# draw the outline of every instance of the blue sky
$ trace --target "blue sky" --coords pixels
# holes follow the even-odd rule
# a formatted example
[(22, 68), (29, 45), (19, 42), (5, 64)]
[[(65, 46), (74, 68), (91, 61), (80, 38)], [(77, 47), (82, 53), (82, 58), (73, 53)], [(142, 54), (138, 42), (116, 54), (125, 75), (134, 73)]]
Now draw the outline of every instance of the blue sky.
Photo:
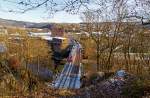
[(54, 16), (49, 16), (48, 13), (45, 13), (45, 9), (43, 8), (39, 8), (35, 10), (29, 11), (25, 13), (21, 14), (23, 13), (19, 13), (7, 12), (4, 10), (16, 9), (16, 5), (12, 3), (6, 2), (5, 2), (2, 0), (0, 0), (0, 18), (7, 19), (9, 19), (21, 21), (37, 22), (49, 22), (64, 23), (77, 23), (81, 22), (80, 15), (72, 15), (65, 12), (59, 12), (53, 15)]

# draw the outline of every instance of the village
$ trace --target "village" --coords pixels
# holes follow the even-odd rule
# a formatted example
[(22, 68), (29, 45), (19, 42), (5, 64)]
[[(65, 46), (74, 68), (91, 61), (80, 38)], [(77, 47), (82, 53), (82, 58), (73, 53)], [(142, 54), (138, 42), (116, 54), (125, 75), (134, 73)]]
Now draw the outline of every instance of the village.
[[(98, 81), (103, 81), (103, 79), (107, 78), (113, 75), (120, 66), (119, 64), (124, 58), (124, 53), (120, 53), (123, 47), (122, 43), (117, 45), (114, 50), (117, 51), (113, 55), (114, 59), (121, 61), (114, 64), (119, 66), (112, 67), (114, 71), (108, 72), (108, 67), (101, 67), (101, 71), (97, 73), (92, 72), (93, 70), (97, 70), (98, 66), (94, 66), (96, 62), (94, 63), (91, 57), (94, 52), (92, 48), (95, 46), (87, 45), (91, 43), (95, 43), (90, 39), (90, 34), (86, 32), (86, 24), (81, 23), (80, 28), (81, 32), (76, 32), (72, 33), (68, 32), (66, 33), (64, 29), (55, 26), (52, 30), (44, 29), (44, 33), (42, 29), (35, 29), (35, 31), (30, 30), (26, 30), (25, 27), (22, 31), (21, 29), (12, 33), (5, 28), (1, 27), (1, 37), (0, 48), (1, 58), (2, 76), (13, 79), (8, 80), (8, 84), (14, 89), (18, 89), (18, 91), (24, 91), (24, 92), (28, 91), (33, 92), (35, 88), (36, 90), (39, 89), (38, 85), (45, 81), (46, 85), (49, 89), (53, 91), (52, 87), (53, 88), (67, 88), (76, 89), (82, 87), (86, 87), (90, 85), (94, 85), (98, 83)], [(134, 63), (136, 61), (141, 62), (141, 54), (137, 53), (129, 52), (130, 58)], [(142, 56), (142, 61), (149, 65), (149, 54), (145, 52)], [(81, 53), (75, 54), (77, 53), (72, 53), (76, 43), (82, 43), (79, 49)], [(112, 86), (114, 82), (107, 84), (100, 84), (106, 86), (108, 91), (103, 92), (105, 93), (110, 92), (111, 87), (107, 87), (108, 85)], [(145, 70), (144, 74), (149, 75), (149, 68), (150, 67), (146, 66), (141, 70)], [(16, 79), (23, 82), (22, 86), (24, 86), (23, 88), (17, 87), (17, 83)], [(146, 29), (144, 37), (149, 39), (148, 35), (149, 29)], [(93, 32), (92, 35), (102, 36), (102, 33), (98, 32)], [(125, 35), (119, 33), (118, 41), (119, 40), (123, 39)], [(120, 90), (121, 85), (121, 80), (115, 89)], [(73, 68), (73, 65), (79, 65), (79, 69), (77, 70)], [(75, 73), (80, 76), (73, 76), (76, 78), (69, 78), (71, 74), (75, 75)], [(120, 93), (116, 91), (109, 94), (115, 94), (114, 97)], [(3, 84), (3, 89), (8, 88), (6, 84)], [(113, 33), (106, 35), (113, 38)], [(26, 85), (23, 85), (25, 81), (24, 79), (28, 79)], [(133, 66), (138, 73), (141, 71), (137, 69)], [(67, 64), (73, 64), (72, 67)], [(108, 81), (114, 81), (113, 78)], [(4, 75), (8, 71), (8, 75)], [(97, 77), (93, 81), (92, 78)], [(93, 51), (92, 54), (88, 51)], [(73, 61), (70, 59), (75, 58)], [(92, 66), (86, 65), (91, 64)], [(108, 49), (106, 48), (105, 52)], [(88, 42), (88, 44), (84, 41)], [(11, 83), (15, 82), (15, 84)], [(80, 55), (78, 56), (75, 55)], [(81, 60), (82, 57), (82, 62)], [(105, 88), (101, 89), (102, 90)], [(130, 68), (131, 71), (131, 67)]]

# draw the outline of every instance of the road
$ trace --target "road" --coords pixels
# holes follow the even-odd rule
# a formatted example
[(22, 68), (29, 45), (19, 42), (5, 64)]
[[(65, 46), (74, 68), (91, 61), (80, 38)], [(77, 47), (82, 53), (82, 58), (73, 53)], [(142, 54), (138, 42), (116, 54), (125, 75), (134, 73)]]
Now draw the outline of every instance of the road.
[(56, 80), (53, 81), (52, 86), (52, 87), (62, 89), (60, 88), (67, 89), (76, 89), (80, 88), (81, 82), (80, 84), (81, 70), (81, 65), (82, 67), (81, 62), (81, 45), (79, 43), (74, 41), (74, 44), (72, 49), (70, 53), (68, 59), (67, 57), (67, 62), (64, 67), (62, 71), (58, 76), (56, 79)]

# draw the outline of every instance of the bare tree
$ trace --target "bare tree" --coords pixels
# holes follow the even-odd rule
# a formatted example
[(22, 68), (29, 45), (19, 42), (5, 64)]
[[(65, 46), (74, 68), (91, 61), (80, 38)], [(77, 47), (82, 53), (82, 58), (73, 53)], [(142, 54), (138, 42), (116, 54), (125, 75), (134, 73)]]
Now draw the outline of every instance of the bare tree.
[(47, 11), (51, 14), (59, 11), (64, 11), (72, 13), (77, 13), (80, 9), (81, 8), (88, 8), (89, 4), (92, 1), (88, 0), (59, 0), (61, 1), (57, 0), (20, 0), (16, 1), (12, 0), (3, 0), (3, 1), (11, 3), (16, 4), (16, 5), (18, 9), (12, 10), (14, 9), (10, 9), (9, 12), (17, 12), (24, 13), (28, 11), (37, 9), (38, 8), (45, 8), (45, 11)]
[[(106, 14), (107, 12), (107, 17), (106, 15), (102, 15), (108, 18), (110, 19), (108, 20), (113, 20), (117, 18), (119, 14), (126, 20), (127, 19), (131, 19), (135, 21), (141, 21), (143, 24), (145, 20), (146, 21), (149, 22), (150, 18), (150, 4), (149, 0), (93, 0), (59, 0), (61, 1), (55, 0), (16, 0), (18, 1), (10, 0), (3, 0), (3, 2), (8, 2), (14, 4), (12, 5), (16, 5), (16, 9), (13, 7), (8, 10), (10, 12), (17, 12), (24, 13), (31, 10), (35, 10), (39, 8), (45, 8), (45, 10), (42, 10), (47, 12), (50, 14), (52, 14), (61, 11), (65, 11), (69, 13), (78, 13), (82, 12), (86, 10), (92, 10), (92, 9), (96, 10), (105, 11)], [(122, 13), (123, 9), (124, 10), (124, 8), (127, 13)], [(91, 7), (94, 6), (95, 8)], [(120, 10), (115, 10), (118, 9)], [(125, 15), (122, 15), (123, 14)]]

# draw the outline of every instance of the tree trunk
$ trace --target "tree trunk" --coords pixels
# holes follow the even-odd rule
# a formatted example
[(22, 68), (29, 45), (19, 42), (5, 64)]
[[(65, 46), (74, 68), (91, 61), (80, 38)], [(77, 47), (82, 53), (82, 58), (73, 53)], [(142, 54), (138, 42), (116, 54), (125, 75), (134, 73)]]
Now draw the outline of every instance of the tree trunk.
[(98, 36), (97, 45), (97, 71), (101, 70), (100, 69), (100, 43), (101, 39), (99, 34)]
[(99, 57), (100, 59), (99, 48), (99, 42), (97, 45), (97, 70), (98, 72), (100, 70), (99, 66), (100, 68), (100, 64)]

